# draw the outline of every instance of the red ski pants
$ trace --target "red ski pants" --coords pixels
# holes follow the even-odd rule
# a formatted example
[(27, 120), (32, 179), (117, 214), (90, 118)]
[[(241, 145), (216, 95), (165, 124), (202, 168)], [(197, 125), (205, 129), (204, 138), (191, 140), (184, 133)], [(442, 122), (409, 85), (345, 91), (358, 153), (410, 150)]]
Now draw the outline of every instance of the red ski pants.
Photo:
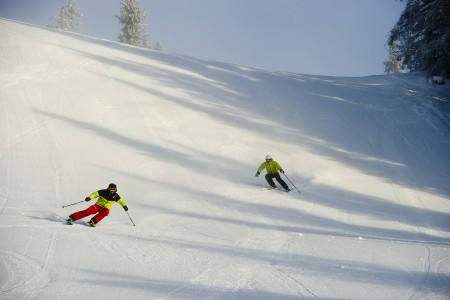
[(97, 215), (92, 218), (95, 222), (96, 223), (100, 222), (101, 220), (109, 214), (109, 209), (100, 206), (96, 204), (89, 206), (86, 210), (76, 212), (72, 215), (74, 220), (78, 220), (90, 215), (92, 215), (98, 213)]

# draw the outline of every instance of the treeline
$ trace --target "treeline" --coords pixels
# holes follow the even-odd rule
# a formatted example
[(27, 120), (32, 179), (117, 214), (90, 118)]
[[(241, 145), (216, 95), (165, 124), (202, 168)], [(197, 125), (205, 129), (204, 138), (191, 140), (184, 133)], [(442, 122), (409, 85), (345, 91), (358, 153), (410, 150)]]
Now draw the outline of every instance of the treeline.
[[(429, 76), (440, 76), (444, 78), (450, 77), (450, 0), (406, 0), (406, 6), (399, 19), (389, 34), (387, 42), (389, 49), (389, 60), (384, 62), (386, 73), (401, 73), (415, 71), (424, 71)], [(120, 14), (115, 16), (122, 25), (121, 33), (118, 37), (120, 42), (146, 48), (150, 48), (148, 28), (146, 21), (148, 15), (146, 11), (140, 7), (139, 0), (122, 0)], [(79, 10), (76, 0), (69, 0), (67, 4), (61, 8), (59, 17), (55, 19), (56, 23), (53, 27), (66, 31), (79, 32), (81, 25), (82, 15)], [(159, 42), (154, 46), (158, 51), (163, 49)]]
[(447, 79), (450, 75), (450, 0), (406, 0), (406, 6), (399, 19), (391, 31), (388, 37), (389, 53), (390, 51), (389, 61), (385, 62), (385, 69), (386, 73), (400, 73), (412, 71), (424, 71), (429, 76), (439, 76)]
[[(140, 7), (139, 0), (123, 0), (121, 4), (120, 14), (115, 16), (122, 25), (121, 32), (118, 38), (120, 42), (145, 48), (151, 48), (149, 38), (148, 26), (146, 22), (148, 14), (145, 10)], [(50, 18), (55, 20), (55, 24), (50, 26), (62, 30), (80, 33), (82, 15), (77, 4), (77, 0), (69, 0), (67, 4), (61, 7), (59, 15), (57, 18)], [(161, 45), (158, 41), (154, 48), (157, 50), (163, 50)]]

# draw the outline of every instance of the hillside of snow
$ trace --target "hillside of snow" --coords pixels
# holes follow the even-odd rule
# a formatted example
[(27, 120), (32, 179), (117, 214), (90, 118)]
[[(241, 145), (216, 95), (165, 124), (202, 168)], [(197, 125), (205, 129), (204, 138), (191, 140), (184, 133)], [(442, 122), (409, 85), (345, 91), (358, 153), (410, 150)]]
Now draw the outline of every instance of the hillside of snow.
[[(268, 71), (250, 67), (205, 61), (184, 56), (141, 49), (121, 44), (0, 19), (0, 299), (446, 299), (450, 299), (450, 145), (449, 98), (418, 74), (348, 78), (317, 76)], [(71, 226), (64, 223), (70, 213), (88, 208), (94, 201), (64, 206), (81, 201), (92, 192), (106, 188), (110, 182), (116, 183), (120, 194), (129, 208), (128, 214), (116, 203), (109, 215), (93, 229), (85, 225), (89, 217)], [(266, 189), (264, 175), (257, 178), (253, 175), (268, 153), (287, 171), (282, 177), (293, 190), (289, 193)]]

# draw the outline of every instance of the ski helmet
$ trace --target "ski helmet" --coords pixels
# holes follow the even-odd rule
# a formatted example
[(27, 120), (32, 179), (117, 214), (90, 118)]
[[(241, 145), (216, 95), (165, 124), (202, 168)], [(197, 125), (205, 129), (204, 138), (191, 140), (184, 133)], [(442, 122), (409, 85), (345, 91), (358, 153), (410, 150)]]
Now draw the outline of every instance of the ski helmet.
[(265, 160), (266, 158), (266, 161), (272, 160), (272, 157), (270, 155), (266, 155)]
[(112, 183), (110, 183), (108, 187), (108, 190), (117, 190), (117, 188), (116, 184)]

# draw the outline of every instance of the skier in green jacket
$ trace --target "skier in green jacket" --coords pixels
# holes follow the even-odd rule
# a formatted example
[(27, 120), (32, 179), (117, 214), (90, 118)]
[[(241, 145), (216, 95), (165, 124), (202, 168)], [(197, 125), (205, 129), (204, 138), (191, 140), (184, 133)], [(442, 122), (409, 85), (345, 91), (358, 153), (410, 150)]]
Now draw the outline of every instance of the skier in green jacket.
[(284, 171), (281, 166), (278, 162), (274, 161), (270, 155), (266, 155), (265, 160), (259, 167), (255, 175), (257, 177), (259, 176), (261, 171), (264, 169), (268, 170), (267, 171), (267, 175), (266, 173), (265, 178), (269, 184), (272, 188), (276, 188), (276, 186), (273, 180), (274, 177), (278, 182), (284, 189), (286, 191), (290, 191), (290, 189), (286, 183), (283, 180), (278, 172), (279, 171), (284, 174)]

